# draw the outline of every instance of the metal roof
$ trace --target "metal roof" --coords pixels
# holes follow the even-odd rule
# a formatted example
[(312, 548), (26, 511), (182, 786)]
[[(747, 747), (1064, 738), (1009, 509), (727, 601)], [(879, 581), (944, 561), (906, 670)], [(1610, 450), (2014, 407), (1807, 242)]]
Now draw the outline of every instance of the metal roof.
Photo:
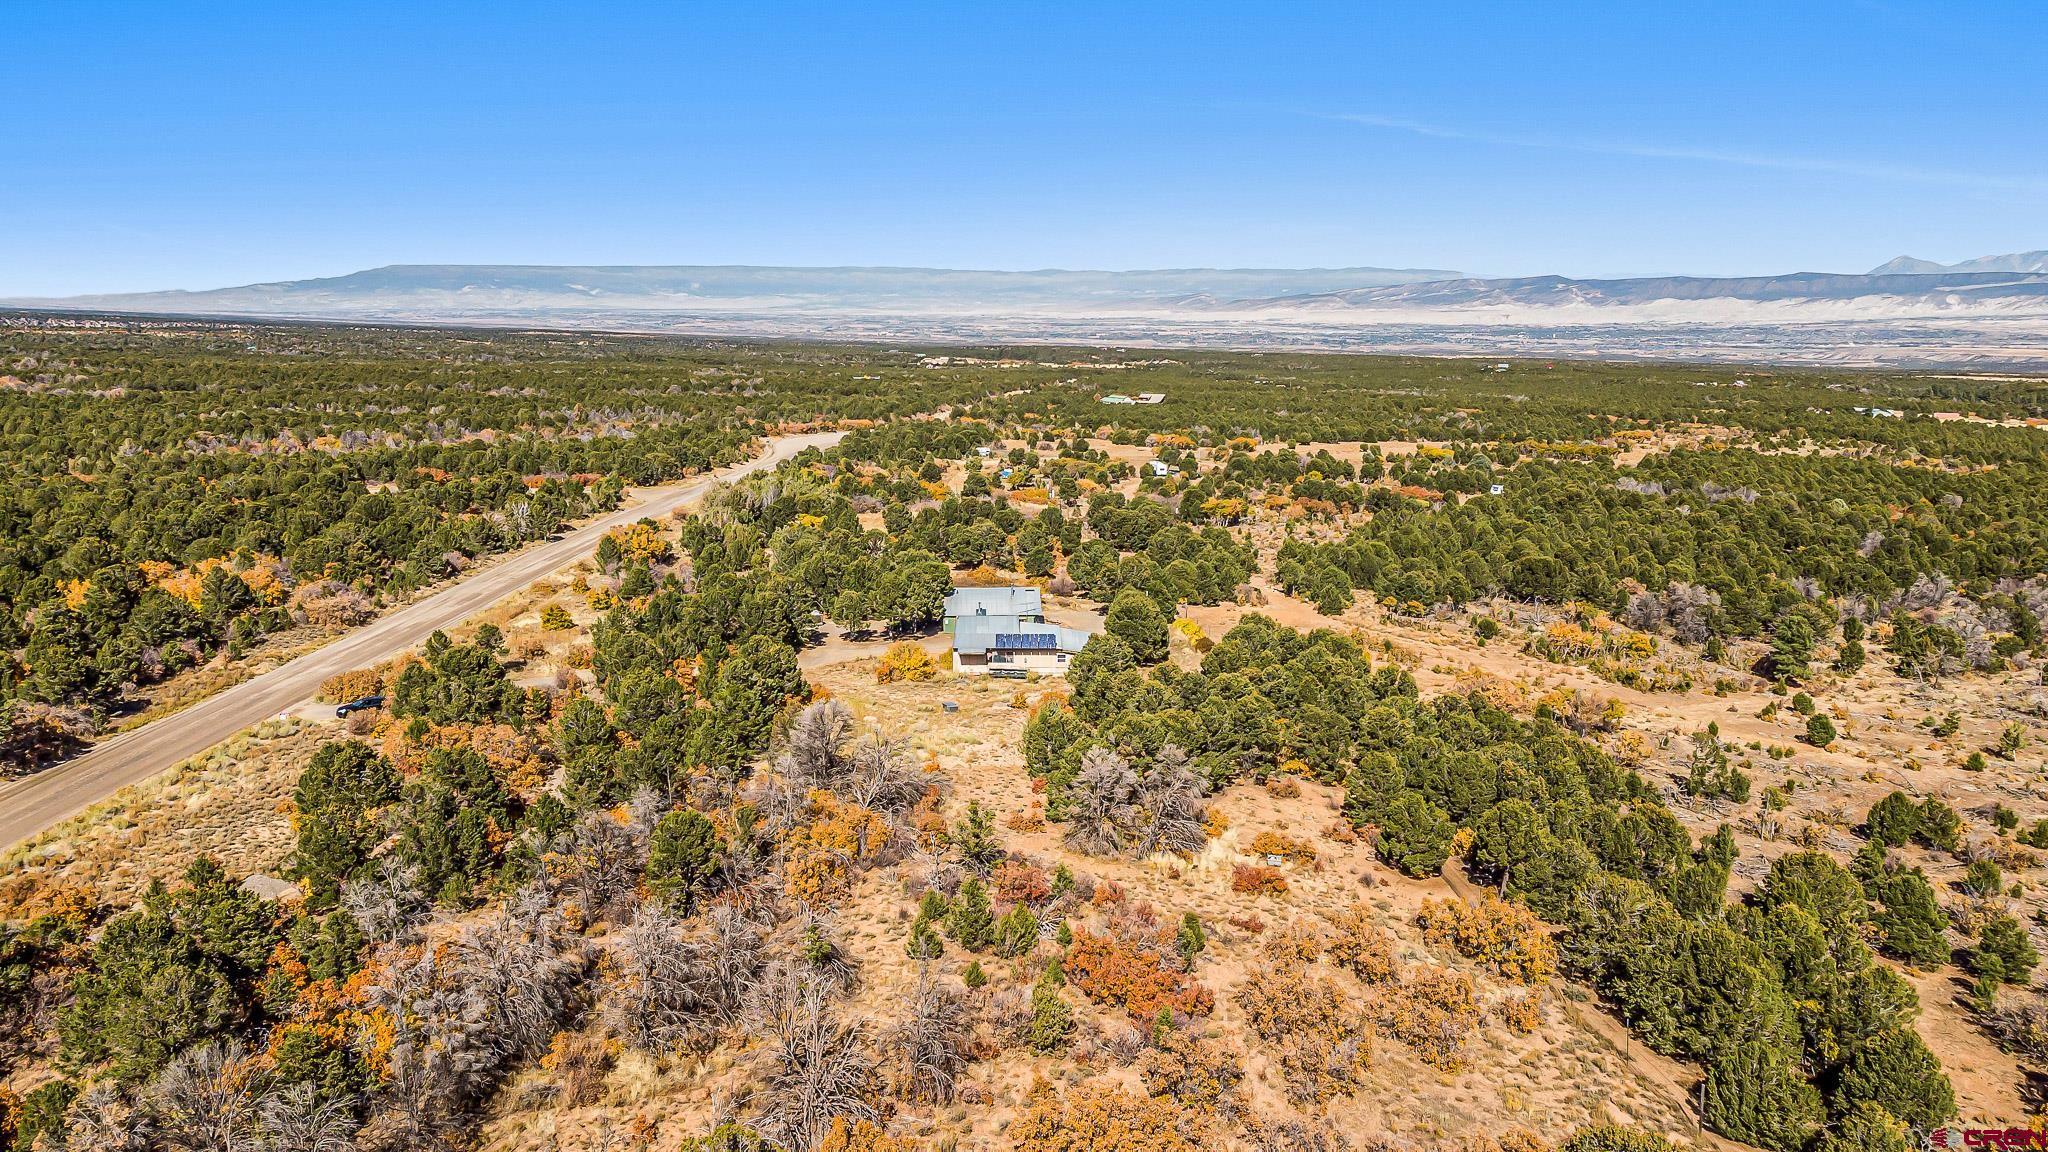
[(999, 587), (956, 587), (945, 599), (944, 614), (949, 617), (962, 618), (976, 616), (1034, 616), (1042, 614), (1042, 593), (1035, 586), (1003, 586)]
[(1034, 622), (1007, 615), (962, 618), (953, 638), (953, 651), (965, 655), (981, 655), (993, 650), (1018, 651), (1064, 651), (1077, 654), (1085, 645), (1092, 634), (1084, 630)]
[(965, 616), (960, 619), (952, 641), (955, 652), (972, 655), (984, 653), (993, 646), (997, 635), (1016, 632), (1025, 625), (1021, 618), (1013, 614), (986, 616)]

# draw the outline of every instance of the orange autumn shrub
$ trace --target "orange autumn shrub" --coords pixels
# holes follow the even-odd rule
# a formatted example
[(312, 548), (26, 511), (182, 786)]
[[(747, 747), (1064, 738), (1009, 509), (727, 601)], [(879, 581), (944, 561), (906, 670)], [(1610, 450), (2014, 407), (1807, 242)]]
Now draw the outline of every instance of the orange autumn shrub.
[(1284, 895), (1289, 889), (1288, 882), (1279, 869), (1264, 865), (1237, 865), (1233, 871), (1231, 885), (1233, 891), (1244, 894), (1277, 896)]
[(849, 865), (864, 867), (873, 864), (890, 841), (890, 826), (886, 817), (870, 809), (840, 800), (827, 791), (815, 790), (809, 794), (814, 820), (790, 834), (786, 841), (785, 890), (798, 901), (814, 902), (842, 894), (849, 879)]
[(1298, 1105), (1317, 1106), (1356, 1089), (1371, 1063), (1371, 1022), (1355, 1005), (1355, 998), (1305, 960), (1297, 939), (1301, 934), (1289, 929), (1268, 946), (1264, 957), (1238, 987), (1234, 998), (1253, 1034), (1265, 1043), (1277, 1058), (1288, 1097)]
[(1558, 972), (1558, 950), (1544, 925), (1530, 909), (1487, 893), (1471, 905), (1457, 900), (1425, 901), (1417, 919), (1431, 945), (1450, 947), (1463, 957), (1473, 959), (1503, 978), (1530, 985), (1545, 983)]
[(1244, 1075), (1241, 1058), (1229, 1045), (1199, 1039), (1178, 1028), (1165, 1030), (1139, 1058), (1138, 1071), (1150, 1095), (1170, 1098), (1184, 1107), (1206, 1113), (1233, 1100)]
[(932, 655), (915, 641), (902, 641), (891, 645), (886, 649), (877, 666), (875, 674), (877, 683), (929, 681), (937, 674), (938, 666)]
[(559, 1103), (571, 1107), (589, 1106), (599, 1099), (605, 1079), (624, 1047), (618, 1040), (582, 1033), (564, 1031), (556, 1033), (540, 1062), (541, 1068), (555, 1077), (559, 1085)]
[(818, 1146), (818, 1152), (914, 1152), (915, 1146), (911, 1142), (893, 1137), (873, 1122), (863, 1119), (850, 1122), (843, 1116), (835, 1118), (823, 1141)]
[(1456, 1071), (1464, 1068), (1467, 1045), (1482, 1023), (1482, 1011), (1470, 976), (1432, 965), (1419, 965), (1410, 971), (1405, 979), (1380, 997), (1378, 1022), (1382, 1028), (1413, 1050), (1426, 1064), (1443, 1071)]
[(1061, 969), (1070, 983), (1097, 1002), (1124, 1009), (1140, 1024), (1150, 1025), (1164, 1008), (1183, 1015), (1205, 1015), (1214, 1008), (1214, 994), (1190, 976), (1166, 966), (1159, 951), (1110, 936), (1098, 936), (1084, 928), (1076, 930)]
[(1502, 1022), (1510, 1031), (1518, 1035), (1526, 1035), (1535, 1030), (1541, 1023), (1544, 995), (1534, 989), (1508, 994), (1494, 1009)]
[(619, 548), (622, 557), (628, 561), (660, 562), (669, 559), (672, 553), (671, 544), (654, 525), (638, 522), (613, 529), (606, 534)]
[[(1282, 799), (1298, 798), (1301, 794), (1301, 786), (1295, 775), (1277, 775), (1267, 779), (1266, 790), (1271, 797)], [(1288, 765), (1300, 765), (1300, 768), (1290, 768), (1291, 772), (1307, 773), (1307, 766), (1299, 761), (1288, 761)]]
[(1327, 953), (1331, 961), (1349, 969), (1368, 985), (1379, 985), (1392, 981), (1398, 974), (1394, 940), (1388, 932), (1378, 924), (1368, 904), (1359, 900), (1346, 909), (1328, 918), (1333, 931), (1326, 944)]
[(995, 867), (991, 878), (995, 893), (1000, 900), (1011, 903), (1036, 903), (1050, 896), (1050, 880), (1043, 868), (1018, 860), (1006, 860)]
[(1112, 1085), (1081, 1083), (1060, 1096), (1041, 1084), (1034, 1086), (1031, 1104), (1006, 1132), (1014, 1152), (1197, 1152), (1206, 1145), (1191, 1116), (1170, 1099), (1141, 1097)]
[(1306, 841), (1269, 830), (1257, 833), (1250, 846), (1254, 854), (1270, 857), (1279, 857), (1297, 865), (1312, 866), (1318, 862), (1318, 854), (1315, 848)]
[(343, 703), (382, 693), (385, 686), (385, 671), (380, 668), (363, 668), (338, 673), (324, 679), (319, 686), (317, 699), (324, 702)]

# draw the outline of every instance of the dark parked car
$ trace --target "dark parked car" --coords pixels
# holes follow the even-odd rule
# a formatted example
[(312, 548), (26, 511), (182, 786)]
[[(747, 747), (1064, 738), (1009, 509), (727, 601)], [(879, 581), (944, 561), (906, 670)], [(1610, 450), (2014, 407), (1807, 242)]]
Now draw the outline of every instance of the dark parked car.
[(382, 707), (386, 698), (382, 695), (371, 695), (341, 704), (335, 708), (335, 714), (337, 718), (344, 718), (357, 711)]

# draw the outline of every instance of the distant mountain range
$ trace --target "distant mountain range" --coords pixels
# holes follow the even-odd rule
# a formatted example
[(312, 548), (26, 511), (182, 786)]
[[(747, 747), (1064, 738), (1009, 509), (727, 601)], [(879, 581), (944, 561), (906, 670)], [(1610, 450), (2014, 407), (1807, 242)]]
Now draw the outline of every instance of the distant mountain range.
[(1873, 269), (1870, 274), (1874, 276), (1899, 275), (1923, 275), (1962, 272), (2021, 273), (2048, 273), (2048, 250), (1981, 257), (1947, 265), (1903, 255)]
[(1674, 277), (1586, 280), (1549, 276), (1508, 279), (1458, 279), (1229, 302), (1189, 297), (1183, 305), (1233, 310), (1440, 312), (1468, 317), (1492, 309), (1584, 313), (1590, 310), (1661, 310), (1673, 319), (1697, 317), (1707, 308), (1728, 312), (1799, 309), (1855, 312), (1875, 317), (1952, 314), (1965, 311), (2038, 312), (2048, 317), (2048, 270), (2041, 273), (1945, 272), (1930, 274), (1844, 274), (1812, 273), (1740, 278)]
[(395, 265), (340, 276), (216, 289), (89, 296), (12, 303), (123, 312), (350, 319), (577, 321), (626, 314), (1092, 315), (1345, 314), (1397, 313), (1411, 320), (1434, 314), (1465, 323), (1509, 311), (1517, 322), (1580, 319), (1590, 310), (1614, 319), (1723, 319), (1743, 311), (1790, 320), (1800, 311), (1825, 312), (1828, 319), (1951, 316), (1970, 312), (2048, 314), (2048, 251), (1982, 258), (1947, 267), (1903, 256), (1867, 274), (1802, 273), (1759, 277), (1652, 277), (1584, 280), (1555, 276), (1491, 279), (1432, 269), (1188, 269), (1121, 271), (998, 271), (873, 267)]
[(1375, 268), (990, 271), (889, 267), (397, 265), (339, 276), (216, 289), (0, 301), (14, 308), (151, 315), (483, 325), (769, 337), (817, 337), (965, 343), (1016, 341), (1396, 348), (1410, 351), (1519, 348), (1547, 355), (1629, 355), (1676, 359), (1796, 359), (1836, 363), (2048, 367), (2048, 250), (1939, 265), (1905, 256), (1863, 274), (1807, 273), (1755, 277), (1477, 278), (1446, 270)]
[(1458, 272), (1430, 269), (1190, 269), (1122, 271), (992, 271), (889, 267), (396, 265), (334, 277), (258, 284), (223, 289), (77, 297), (44, 303), (94, 309), (290, 315), (367, 315), (406, 312), (455, 316), (510, 310), (624, 310), (661, 312), (795, 310), (971, 313), (1016, 310), (1126, 308), (1199, 295), (1235, 299), (1306, 294), (1455, 278)]

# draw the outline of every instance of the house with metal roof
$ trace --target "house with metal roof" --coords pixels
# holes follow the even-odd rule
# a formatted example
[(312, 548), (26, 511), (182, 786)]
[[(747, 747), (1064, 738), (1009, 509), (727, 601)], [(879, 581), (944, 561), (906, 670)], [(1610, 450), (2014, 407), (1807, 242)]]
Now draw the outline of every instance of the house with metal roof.
[(1004, 586), (1000, 587), (956, 587), (945, 599), (943, 613), (943, 628), (948, 633), (956, 633), (961, 621), (1007, 617), (1013, 620), (1039, 623), (1043, 621), (1043, 603), (1041, 590), (1032, 586)]
[(999, 615), (962, 617), (954, 633), (952, 667), (957, 673), (1020, 677), (1036, 672), (1042, 674), (1062, 674), (1073, 656), (1079, 653), (1092, 635), (1086, 630)]

